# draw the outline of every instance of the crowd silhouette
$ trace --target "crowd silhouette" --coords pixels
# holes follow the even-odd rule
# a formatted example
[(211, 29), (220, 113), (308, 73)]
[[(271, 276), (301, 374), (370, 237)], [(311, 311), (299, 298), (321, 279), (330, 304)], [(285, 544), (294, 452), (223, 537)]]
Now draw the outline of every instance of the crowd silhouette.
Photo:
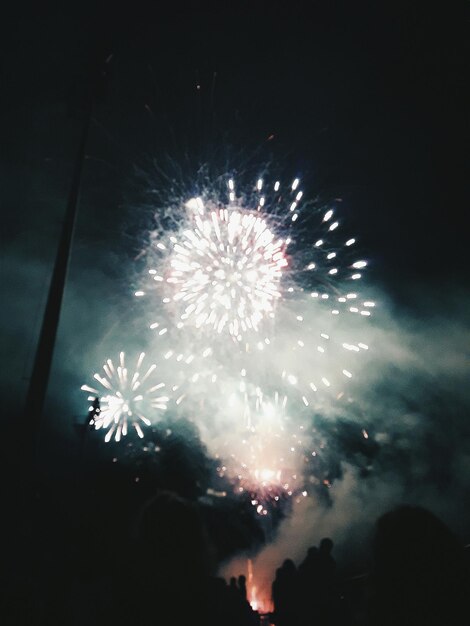
[(310, 546), (303, 560), (297, 567), (292, 559), (287, 558), (277, 570), (272, 585), (272, 598), (274, 607), (273, 622), (278, 626), (309, 626), (315, 624), (329, 626), (339, 626), (347, 623), (340, 583), (335, 560), (332, 555), (333, 543), (332, 538), (326, 537), (320, 541), (319, 546)]
[(468, 599), (470, 595), (470, 574), (468, 549), (461, 545), (452, 531), (433, 513), (419, 506), (401, 505), (380, 516), (376, 523), (372, 551), (373, 556), (370, 571), (354, 578), (354, 585), (341, 577), (332, 554), (334, 542), (328, 537), (323, 538), (318, 546), (309, 547), (304, 558), (297, 567), (292, 559), (286, 558), (277, 570), (272, 585), (272, 597), (274, 608), (271, 621), (277, 626), (467, 626), (470, 622)]
[(333, 539), (326, 537), (308, 548), (304, 558), (297, 564), (290, 558), (285, 558), (277, 569), (272, 581), (272, 612), (262, 615), (250, 605), (250, 590), (243, 574), (226, 579), (219, 574), (217, 560), (207, 528), (196, 504), (170, 491), (162, 490), (146, 502), (133, 521), (129, 541), (124, 540), (106, 555), (99, 555), (100, 537), (86, 534), (87, 542), (76, 541), (73, 559), (65, 560), (41, 586), (41, 603), (34, 606), (28, 622), (24, 617), (8, 623), (8, 616), (22, 614), (16, 603), (21, 599), (12, 597), (3, 623), (40, 626), (184, 626), (191, 624), (214, 626), (465, 626), (469, 623), (468, 599), (470, 590), (468, 553), (448, 527), (430, 511), (416, 506), (400, 506), (382, 515), (376, 520), (370, 569), (359, 578), (359, 585), (347, 585), (335, 560)]

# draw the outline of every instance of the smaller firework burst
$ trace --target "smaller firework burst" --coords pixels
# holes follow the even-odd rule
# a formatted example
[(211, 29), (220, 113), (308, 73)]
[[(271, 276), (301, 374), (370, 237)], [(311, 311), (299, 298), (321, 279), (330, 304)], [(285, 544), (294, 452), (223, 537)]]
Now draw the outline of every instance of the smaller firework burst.
[(213, 418), (201, 428), (202, 436), (210, 450), (220, 461), (217, 472), (221, 478), (226, 477), (233, 483), (235, 491), (249, 493), (253, 504), (260, 515), (266, 515), (271, 507), (299, 492), (301, 488), (303, 450), (307, 442), (304, 436), (305, 430), (302, 424), (295, 425), (287, 408), (288, 398), (275, 391), (267, 395), (258, 387), (246, 381), (244, 369), (239, 381), (215, 378), (207, 381), (207, 390), (214, 403), (204, 408)]
[(143, 439), (142, 425), (150, 426), (152, 422), (149, 416), (154, 417), (155, 413), (165, 411), (170, 398), (162, 392), (166, 384), (156, 379), (156, 364), (152, 364), (145, 369), (143, 365), (145, 358), (145, 353), (140, 353), (133, 371), (129, 372), (125, 362), (125, 353), (121, 351), (117, 366), (108, 358), (103, 366), (104, 374), (94, 373), (94, 379), (100, 384), (101, 388), (97, 389), (88, 385), (82, 385), (81, 389), (93, 395), (88, 396), (89, 401), (99, 400), (99, 407), (94, 406), (90, 409), (95, 413), (92, 422), (96, 430), (106, 429), (105, 441), (109, 442), (113, 437), (116, 442), (128, 434), (128, 426), (132, 426), (139, 437)]

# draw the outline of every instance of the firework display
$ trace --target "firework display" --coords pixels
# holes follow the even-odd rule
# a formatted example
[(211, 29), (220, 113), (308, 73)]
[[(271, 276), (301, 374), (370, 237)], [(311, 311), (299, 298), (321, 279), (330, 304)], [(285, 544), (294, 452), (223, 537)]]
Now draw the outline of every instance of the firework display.
[[(335, 214), (335, 209), (303, 202), (303, 193), (299, 188), (299, 180), (295, 179), (286, 191), (276, 182), (268, 188), (261, 178), (249, 193), (236, 196), (234, 179), (229, 179), (225, 193), (207, 190), (200, 196), (180, 201), (174, 210), (172, 229), (159, 228), (152, 233), (151, 244), (146, 253), (148, 260), (148, 278), (135, 293), (137, 297), (150, 300), (148, 315), (161, 318), (162, 307), (167, 309), (177, 328), (189, 327), (206, 336), (220, 335), (219, 343), (224, 343), (227, 335), (243, 344), (249, 343), (258, 346), (269, 343), (286, 323), (276, 324), (277, 311), (289, 309), (293, 314), (293, 321), (303, 321), (303, 315), (294, 311), (314, 306), (334, 317), (344, 313), (368, 317), (375, 303), (359, 296), (357, 286), (368, 263), (354, 255), (355, 237), (342, 237), (340, 223)], [(151, 325), (161, 333), (167, 331), (156, 318)], [(310, 306), (298, 301), (311, 298)]]
[(108, 358), (103, 366), (103, 374), (95, 373), (94, 378), (99, 384), (100, 390), (88, 385), (82, 385), (81, 389), (93, 395), (88, 397), (89, 402), (98, 399), (99, 405), (89, 408), (94, 412), (93, 423), (96, 430), (105, 429), (105, 441), (110, 441), (113, 436), (116, 442), (128, 434), (128, 426), (132, 425), (139, 437), (145, 437), (141, 426), (150, 426), (151, 422), (148, 416), (160, 411), (166, 411), (169, 398), (164, 392), (165, 384), (157, 379), (156, 374), (157, 365), (153, 363), (146, 369), (142, 367), (145, 357), (145, 353), (140, 353), (133, 371), (129, 371), (125, 363), (125, 353), (121, 351), (117, 366)]
[[(175, 364), (185, 363), (184, 394), (176, 383), (165, 387), (155, 379), (155, 364), (141, 374), (142, 354), (132, 375), (128, 375), (122, 352), (118, 368), (109, 359), (104, 366), (104, 375), (94, 374), (104, 391), (95, 426), (107, 430), (106, 441), (122, 439), (130, 423), (141, 438), (143, 425), (154, 423), (170, 401), (198, 424), (201, 437), (211, 454), (220, 461), (219, 474), (233, 479), (237, 489), (279, 497), (280, 492), (306, 494), (302, 482), (303, 467), (316, 448), (311, 426), (311, 412), (344, 395), (368, 346), (365, 327), (376, 303), (361, 294), (360, 287), (367, 262), (355, 253), (355, 237), (343, 236), (337, 205), (326, 206), (317, 200), (305, 202), (298, 178), (284, 189), (278, 180), (268, 184), (261, 177), (246, 191), (239, 194), (234, 178), (227, 178), (222, 189), (205, 186), (197, 196), (177, 198), (165, 212), (166, 218), (150, 234), (144, 273), (138, 278), (135, 296), (140, 302), (143, 323), (157, 338), (165, 335), (171, 346), (172, 365), (165, 368), (175, 381)], [(100, 392), (86, 385), (82, 388), (97, 397)], [(261, 515), (267, 510), (254, 499)]]
[[(258, 387), (249, 394), (245, 386), (241, 385), (240, 393), (233, 393), (228, 397), (226, 410), (232, 423), (239, 424), (235, 435), (229, 430), (230, 435), (222, 437), (215, 453), (222, 458), (218, 473), (222, 476), (226, 474), (236, 479), (237, 490), (241, 491), (245, 490), (253, 494), (253, 504), (260, 514), (268, 514), (265, 505), (266, 500), (275, 500), (285, 495), (290, 496), (302, 489), (301, 478), (298, 473), (299, 461), (304, 450), (303, 431), (304, 426), (298, 420), (294, 423), (287, 409), (288, 396), (281, 396), (276, 392), (273, 397), (266, 396)], [(236, 420), (239, 415), (243, 415), (243, 420)]]
[[(274, 241), (274, 235), (267, 226), (266, 222), (253, 212), (212, 208), (209, 213), (200, 199), (188, 203), (190, 210), (194, 210), (194, 227), (183, 232), (181, 241), (174, 244), (170, 263), (171, 269), (165, 283), (174, 287), (173, 304), (181, 303), (182, 312), (179, 320), (191, 323), (198, 329), (205, 325), (219, 334), (226, 331), (240, 341), (247, 330), (258, 331), (263, 318), (273, 313), (275, 300), (280, 297), (279, 284), (283, 268), (287, 263), (283, 252), (284, 242), (280, 240)], [(162, 280), (155, 270), (151, 270), (154, 280)]]

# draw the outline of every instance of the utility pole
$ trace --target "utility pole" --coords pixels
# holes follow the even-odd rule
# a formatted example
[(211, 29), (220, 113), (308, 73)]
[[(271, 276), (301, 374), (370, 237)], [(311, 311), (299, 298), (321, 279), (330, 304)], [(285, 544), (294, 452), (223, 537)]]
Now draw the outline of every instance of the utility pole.
[(82, 131), (74, 166), (71, 186), (57, 251), (42, 324), (23, 413), (22, 432), (26, 434), (27, 456), (25, 467), (27, 482), (34, 482), (37, 467), (39, 438), (42, 424), (43, 412), (51, 368), (69, 262), (77, 213), (88, 138), (92, 119), (95, 98), (104, 81), (106, 74), (106, 65), (111, 60), (111, 56), (105, 60), (105, 65), (92, 75), (89, 82), (85, 87), (84, 110)]

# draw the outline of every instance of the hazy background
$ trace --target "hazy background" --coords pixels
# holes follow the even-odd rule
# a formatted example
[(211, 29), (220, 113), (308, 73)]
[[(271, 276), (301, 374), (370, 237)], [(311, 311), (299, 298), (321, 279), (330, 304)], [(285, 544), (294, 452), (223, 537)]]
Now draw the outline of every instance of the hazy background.
[[(468, 205), (468, 100), (465, 89), (468, 67), (467, 7), (464, 2), (435, 8), (426, 3), (291, 3), (282, 9), (268, 2), (242, 3), (224, 9), (217, 3), (176, 3), (158, 10), (140, 3), (108, 11), (76, 3), (61, 10), (8, 10), (3, 46), (1, 242), (2, 292), (2, 451), (11, 463), (21, 455), (21, 439), (15, 430), (28, 384), (81, 128), (81, 105), (90, 70), (99, 59), (108, 58), (109, 82), (93, 114), (74, 241), (43, 425), (42, 473), (52, 481), (75, 474), (78, 445), (73, 423), (82, 420), (86, 411), (80, 386), (124, 333), (127, 345), (141, 346), (140, 324), (132, 297), (136, 258), (153, 223), (151, 190), (184, 182), (188, 185), (201, 163), (217, 173), (254, 171), (274, 162), (288, 180), (299, 175), (306, 195), (342, 199), (341, 210), (371, 263), (367, 281), (379, 306), (369, 329), (371, 351), (354, 391), (359, 414), (320, 425), (328, 440), (328, 465), (332, 480), (326, 499), (316, 495), (301, 500), (275, 530), (270, 544), (253, 561), (265, 588), (276, 566), (287, 556), (300, 560), (309, 546), (328, 534), (334, 539), (336, 557), (357, 570), (367, 565), (368, 536), (378, 515), (400, 501), (423, 504), (441, 516), (467, 544), (470, 540), (468, 511), (469, 471), (469, 271), (465, 217)], [(354, 447), (348, 428), (357, 420), (358, 429), (366, 428), (376, 446), (368, 458)], [(227, 573), (247, 566), (243, 548), (240, 562), (231, 563)]]

